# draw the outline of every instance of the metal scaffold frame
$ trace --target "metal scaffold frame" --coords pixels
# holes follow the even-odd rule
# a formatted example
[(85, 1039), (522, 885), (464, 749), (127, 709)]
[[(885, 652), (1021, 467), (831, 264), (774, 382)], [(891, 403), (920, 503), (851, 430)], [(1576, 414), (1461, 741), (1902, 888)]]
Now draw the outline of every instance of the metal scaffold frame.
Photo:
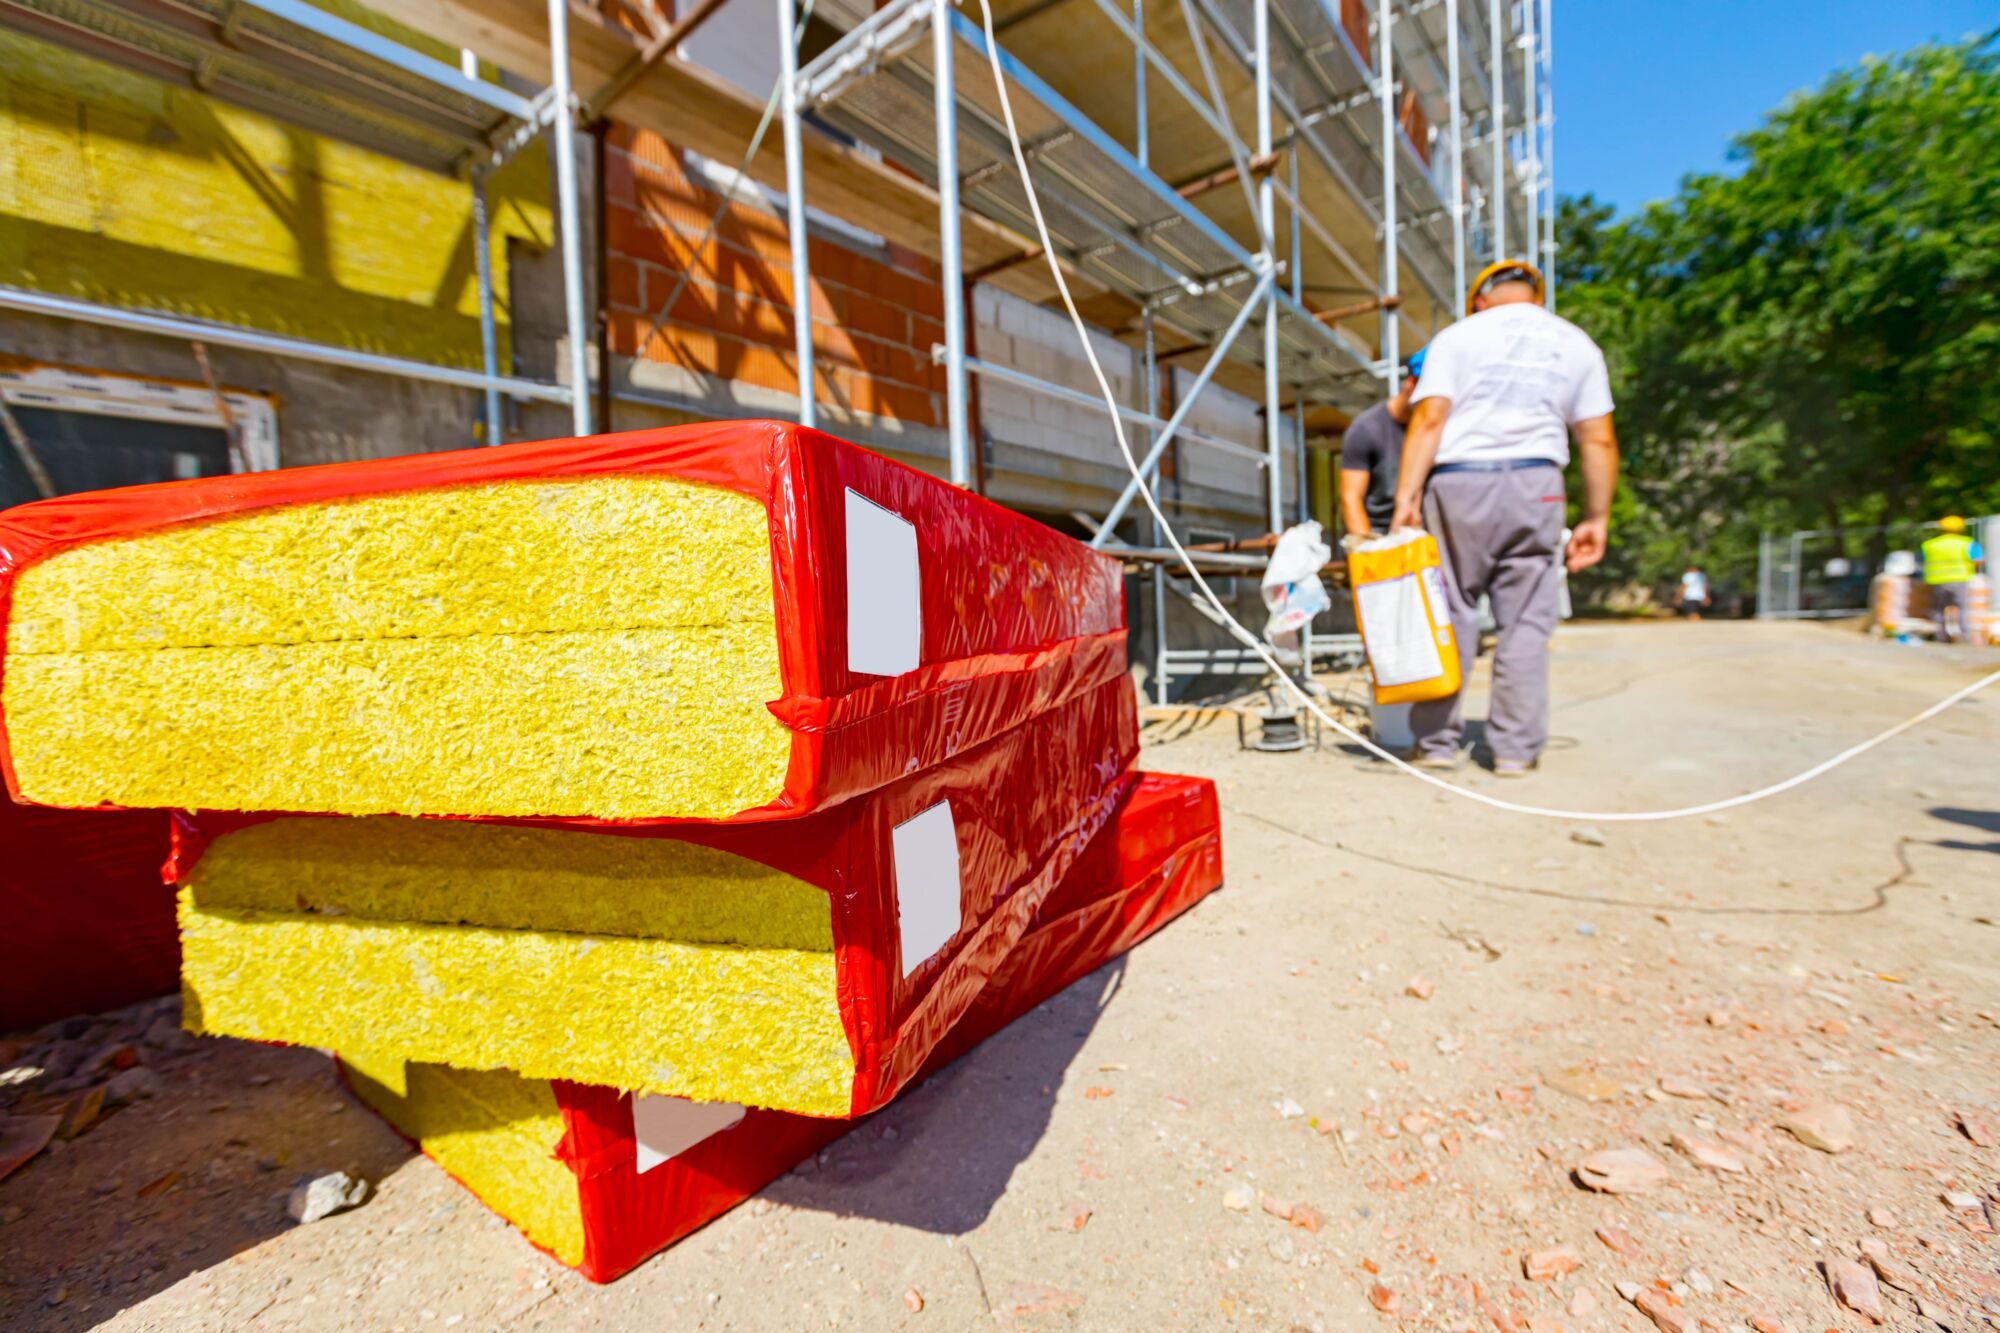
[[(1167, 0), (1189, 43), (1169, 57), (1159, 15), (1150, 34), (1145, 0), (1041, 0), (1020, 14), (1081, 4), (1130, 50), (1134, 115), (1129, 145), (1102, 128), (1052, 85), (945, 0), (820, 1), (839, 36), (801, 66), (797, 0), (778, 0), (779, 89), (799, 420), (817, 422), (804, 136), (831, 130), (935, 187), (944, 331), (930, 351), (941, 369), (949, 478), (969, 486), (978, 470), (971, 422), (974, 376), (1099, 411), (1098, 398), (971, 352), (967, 281), (998, 267), (1046, 262), (1035, 248), (969, 275), (961, 259), (964, 214), (1027, 236), (1028, 213), (1002, 128), (982, 91), (990, 55), (1041, 128), (1024, 147), (1064, 267), (1136, 308), (1137, 403), (1117, 410), (1138, 431), (1148, 485), (1178, 444), (1255, 462), (1264, 478), (1263, 518), (1273, 532), (1307, 515), (1306, 409), (1323, 405), (1349, 411), (1398, 386), (1401, 356), (1459, 313), (1468, 271), (1524, 235), (1555, 286), (1551, 0)], [(570, 0), (547, 0), (549, 78), (537, 94), (483, 76), (468, 52), (458, 68), (296, 0), (240, 0), (254, 43), (219, 55), (205, 32), (160, 29), (156, 49), (112, 50), (155, 13), (154, 0), (0, 0), (0, 23), (157, 74), (163, 49), (200, 62), (210, 93), (282, 117), (289, 108), (255, 77), (310, 67), (334, 72), (302, 91), (290, 113), (301, 126), (471, 178), (482, 358), (480, 371), (383, 356), (166, 314), (0, 287), (0, 306), (476, 390), (497, 443), (502, 397), (569, 405), (577, 434), (591, 432), (593, 395), (575, 120), (601, 117), (629, 83), (720, 7), (703, 0), (638, 44), (631, 62), (602, 88), (579, 98), (570, 85)], [(566, 339), (560, 384), (500, 374), (486, 214), (487, 174), (546, 130), (551, 132)], [(1194, 428), (1197, 401), (1231, 361), (1261, 375), (1261, 449)], [(1228, 167), (1177, 187), (1160, 175), (1153, 144), (1156, 117), (1184, 109), (1228, 150)], [(1094, 523), (1093, 544), (1141, 562), (1160, 554), (1150, 517), (1135, 546), (1119, 535), (1141, 487), (1129, 480)], [(1308, 240), (1344, 283), (1373, 297), (1328, 311), (1312, 307), (1304, 277)], [(1160, 360), (1194, 351), (1206, 356), (1162, 404)], [(1212, 189), (1224, 201), (1241, 189), (1245, 210), (1226, 226), (1192, 201)], [(1155, 562), (1162, 692), (1174, 653), (1165, 646), (1166, 574)], [(1288, 417), (1299, 453), (1289, 498), (1281, 458)], [(1240, 574), (1262, 558), (1234, 552), (1201, 557)], [(1359, 223), (1320, 216), (1308, 199), (1337, 198)], [(175, 0), (183, 9), (237, 13), (235, 0)], [(1371, 344), (1339, 321), (1370, 313), (1378, 320)], [(1154, 341), (1163, 329), (1182, 342), (1161, 355)], [(961, 44), (980, 58), (955, 71)], [(1178, 104), (1148, 108), (1163, 91)]]
[[(1265, 448), (1261, 456), (1272, 533), (1284, 528), (1283, 389), (1290, 387), (1300, 461), (1297, 513), (1304, 516), (1306, 402), (1352, 400), (1355, 377), (1397, 389), (1404, 333), (1428, 335), (1397, 309), (1406, 267), (1440, 307), (1456, 312), (1469, 264), (1466, 75), (1477, 86), (1491, 148), (1484, 240), (1500, 258), (1515, 193), (1531, 251), (1547, 268), (1555, 245), (1547, 0), (1492, 0), (1485, 30), (1490, 79), (1462, 61), (1460, 0), (1372, 0), (1373, 58), (1354, 46), (1336, 0), (1180, 0), (1207, 96), (1146, 40), (1145, 0), (1092, 2), (1133, 48), (1135, 118), (1132, 147), (1120, 143), (1002, 47), (989, 50), (985, 31), (942, 0), (894, 0), (862, 18), (802, 68), (794, 60), (799, 34), (793, 0), (780, 0), (781, 92), (800, 418), (810, 425), (817, 416), (801, 123), (812, 114), (937, 185), (945, 333), (931, 353), (944, 370), (950, 480), (969, 487), (975, 474), (966, 389), (968, 375), (994, 378), (1041, 395), (1105, 410), (1090, 394), (967, 354), (959, 239), (962, 207), (1026, 232), (1023, 202), (1002, 192), (1015, 169), (994, 144), (992, 116), (954, 77), (954, 48), (960, 41), (999, 66), (1012, 87), (1061, 127), (1022, 146), (1055, 232), (1056, 260), (1138, 303), (1143, 405), (1118, 413), (1144, 431), (1141, 471), (1151, 485), (1175, 441), (1250, 452), (1187, 427), (1196, 402), (1227, 358), (1247, 360), (1262, 370)], [(1298, 182), (1301, 147), (1372, 216), (1379, 240), (1373, 307), (1382, 313), (1375, 357), (1303, 301), (1300, 236), (1308, 230), (1357, 278), (1364, 271), (1303, 203)], [(1152, 170), (1147, 102), (1149, 74), (1165, 83), (1222, 140), (1246, 199), (1256, 235), (1247, 243), (1231, 236)], [(1432, 145), (1410, 140), (1396, 70), (1421, 48), (1435, 68), (1436, 48), (1422, 15), (1441, 7), (1445, 22), (1446, 182), (1430, 167)], [(1162, 322), (1206, 345), (1207, 357), (1168, 419), (1159, 419), (1154, 332)], [(1254, 80), (1255, 139), (1247, 144), (1234, 128), (1206, 43), (1211, 34)], [(1341, 133), (1347, 154), (1369, 142), (1351, 118), (1370, 104), (1380, 117), (1372, 160), (1380, 173), (1379, 207), (1371, 206), (1328, 136)], [(1214, 651), (1175, 651), (1165, 645), (1166, 571), (1155, 563), (1156, 684), (1162, 704), (1176, 660), (1218, 670)], [(1121, 542), (1117, 530), (1140, 492), (1133, 479), (1095, 523), (1093, 545), (1138, 556), (1158, 553)], [(1314, 53), (1337, 50), (1364, 82), (1366, 96), (1345, 95)], [(1516, 134), (1508, 134), (1509, 36), (1522, 55)], [(1406, 236), (1426, 235), (1431, 257), (1449, 256), (1449, 276), (1411, 258)], [(1308, 110), (1274, 81), (1278, 68), (1326, 99)], [(1247, 324), (1262, 315), (1258, 351), (1238, 348)], [(1230, 21), (1230, 7), (1250, 10), (1251, 40)], [(1289, 148), (1289, 188), (1279, 183), (1275, 149)], [(1324, 32), (1301, 32), (1299, 14), (1317, 14)], [(1289, 224), (1288, 253), (1280, 253), (1279, 201)], [(927, 145), (910, 127), (927, 118), (933, 130)]]
[[(1301, 0), (1276, 22), (1284, 0), (1180, 0), (1209, 89), (1205, 95), (1146, 39), (1144, 1), (1091, 0), (1133, 49), (1137, 122), (1129, 151), (1004, 48), (995, 53), (1011, 84), (1064, 128), (1027, 147), (1038, 191), (1096, 244), (1059, 247), (1061, 262), (1134, 299), (1148, 333), (1157, 320), (1210, 348), (1196, 386), (1205, 387), (1236, 346), (1244, 306), (1262, 303), (1261, 348), (1239, 354), (1265, 374), (1267, 513), (1274, 529), (1286, 514), (1278, 470), (1283, 388), (1290, 387), (1295, 411), (1309, 401), (1356, 401), (1346, 384), (1357, 375), (1396, 386), (1405, 335), (1428, 337), (1404, 312), (1385, 319), (1372, 357), (1345, 331), (1307, 310), (1300, 284), (1299, 236), (1308, 231), (1360, 276), (1362, 271), (1273, 167), (1277, 147), (1304, 148), (1374, 217), (1378, 238), (1375, 305), (1395, 310), (1406, 270), (1448, 310), (1457, 308), (1475, 241), (1502, 257), (1513, 203), (1545, 267), (1554, 247), (1553, 175), (1550, 166), (1548, 0), (1493, 0), (1484, 33), (1493, 76), (1484, 80), (1459, 51), (1461, 0), (1372, 0), (1373, 56), (1354, 48), (1333, 0)], [(1013, 169), (998, 159), (991, 116), (953, 77), (953, 50), (961, 41), (986, 57), (985, 34), (944, 0), (895, 0), (861, 19), (801, 69), (793, 59), (798, 30), (794, 4), (778, 0), (783, 67), (780, 78), (795, 292), (810, 292), (802, 141), (804, 119), (817, 117), (937, 185), (940, 253), (946, 275), (959, 273), (960, 207), (1025, 231), (1025, 209), (995, 185)], [(1150, 168), (1145, 84), (1148, 72), (1175, 92), (1226, 145), (1256, 221), (1247, 243), (1222, 229)], [(943, 338), (933, 353), (945, 370), (946, 430), (952, 480), (969, 486), (972, 473), (965, 386), (968, 375), (1001, 377), (1021, 388), (1075, 401), (1076, 391), (966, 354), (961, 285), (947, 278)], [(1437, 65), (1425, 14), (1443, 10), (1449, 114), (1439, 133), (1448, 170), (1434, 171), (1407, 132), (1398, 94), (1416, 95), (1396, 71), (1420, 51)], [(1338, 51), (1366, 78), (1366, 96), (1305, 109), (1272, 78), (1321, 50)], [(1322, 137), (1336, 125), (1360, 141), (1352, 116), (1365, 104), (1377, 111), (1379, 206), (1371, 205)], [(1467, 180), (1476, 174), (1468, 153), (1464, 75), (1472, 75), (1493, 153), (1484, 236), (1468, 227)], [(1208, 55), (1208, 33), (1255, 78), (1256, 137), (1246, 143), (1231, 122)], [(1406, 236), (1444, 224), (1448, 277), (1413, 261)], [(802, 419), (813, 420), (811, 323), (794, 327)], [(1149, 442), (1149, 475), (1166, 443), (1226, 444), (1187, 431), (1184, 412)], [(1098, 542), (1110, 543), (1138, 488), (1129, 484), (1100, 526)], [(933, 136), (920, 136), (910, 115), (889, 119), (883, 107), (914, 111), (920, 99)], [(1248, 9), (1254, 35), (1247, 43), (1229, 19), (1227, 5)], [(1282, 200), (1291, 232), (1290, 254), (1280, 254), (1278, 205)], [(1519, 48), (1523, 75), (1509, 96), (1509, 46)], [(1300, 32), (1301, 12), (1318, 13), (1326, 32)], [(1316, 75), (1331, 97), (1340, 91), (1323, 69)], [(982, 160), (961, 171), (967, 148)]]
[[(226, 17), (237, 35), (220, 55), (210, 51), (200, 11), (163, 19), (157, 11), (121, 0), (0, 0), (0, 25), (159, 77), (190, 51), (203, 62), (188, 76), (209, 95), (432, 170), (470, 177), (482, 360), (480, 371), (357, 350), (233, 325), (0, 285), (0, 308), (481, 392), (489, 445), (503, 439), (500, 398), (569, 405), (576, 434), (592, 432), (580, 193), (576, 179), (574, 123), (579, 104), (569, 85), (566, 1), (549, 0), (551, 83), (532, 98), (480, 77), (469, 51), (456, 67), (299, 0), (242, 0), (243, 15)], [(552, 129), (557, 185), (556, 215), (564, 283), (568, 383), (552, 383), (500, 373), (485, 187), (487, 176), (547, 129)], [(275, 95), (257, 79), (304, 80)]]

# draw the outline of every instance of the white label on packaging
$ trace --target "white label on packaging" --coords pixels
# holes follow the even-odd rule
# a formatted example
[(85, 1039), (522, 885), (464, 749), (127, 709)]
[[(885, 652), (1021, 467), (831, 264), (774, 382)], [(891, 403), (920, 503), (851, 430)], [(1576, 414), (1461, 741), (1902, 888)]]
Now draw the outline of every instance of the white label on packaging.
[(895, 890), (903, 977), (909, 976), (959, 932), (962, 914), (959, 854), (953, 815), (948, 801), (936, 804), (896, 827), (892, 834)]
[(631, 1098), (637, 1172), (642, 1174), (667, 1162), (715, 1134), (734, 1126), (744, 1118), (745, 1107), (728, 1103), (698, 1103), (676, 1097), (640, 1093)]
[(1450, 626), (1450, 614), (1445, 585), (1440, 569), (1430, 565), (1420, 571), (1424, 591), (1434, 626), (1441, 630)]
[(1359, 584), (1355, 591), (1359, 621), (1370, 666), (1377, 686), (1396, 686), (1434, 679), (1444, 675), (1443, 663), (1424, 604), (1425, 594), (1416, 573), (1391, 579)]
[(847, 658), (849, 669), (860, 674), (895, 677), (918, 667), (920, 660), (922, 631), (919, 553), (914, 525), (849, 488), (845, 493), (847, 627)]

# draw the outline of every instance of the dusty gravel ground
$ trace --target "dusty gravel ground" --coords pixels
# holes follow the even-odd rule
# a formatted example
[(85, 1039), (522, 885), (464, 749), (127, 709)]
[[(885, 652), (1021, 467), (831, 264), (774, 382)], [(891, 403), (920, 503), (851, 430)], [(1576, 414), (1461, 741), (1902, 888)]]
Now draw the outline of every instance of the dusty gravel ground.
[[(1885, 1314), (1894, 1329), (2000, 1327), (2000, 1248), (1984, 1210), (1957, 1211), (1944, 1196), (2000, 1192), (2000, 1098), (2000, 693), (1992, 694), (1793, 795), (1718, 817), (1661, 825), (1517, 818), (1427, 790), (1337, 749), (1283, 756), (1241, 753), (1226, 720), (1183, 719), (1152, 728), (1145, 763), (1221, 782), (1229, 885), (1153, 941), (1053, 1000), (760, 1196), (614, 1285), (595, 1288), (547, 1260), (345, 1096), (319, 1054), (210, 1040), (140, 1050), (164, 1085), (0, 1183), (0, 1325), (10, 1328), (504, 1329), (981, 1327), (1643, 1330), (1655, 1326), (1619, 1289), (1651, 1288), (1661, 1328), (1868, 1328), (1832, 1300), (1822, 1268), (1880, 1243)], [(1467, 769), (1476, 791), (1614, 811), (1698, 801), (1789, 775), (1994, 667), (1996, 655), (1877, 644), (1837, 628), (1707, 624), (1573, 627), (1557, 644), (1556, 744), (1541, 775), (1510, 785)], [(286, 1220), (285, 1191), (299, 1174), (337, 1168), (378, 1183), (363, 1207), (302, 1228)], [(1593, 1194), (1572, 1177), (1589, 1154), (1639, 1147), (1664, 1167), (1664, 1182), (1643, 1195)], [(1828, 1155), (1779, 1127), (1834, 1104), (1851, 1114), (1853, 1147)], [(1579, 1267), (1552, 1279), (1524, 1275), (1526, 1254), (1568, 1247)], [(69, 1049), (102, 1047), (131, 1012), (76, 1037)], [(1745, 1170), (1698, 1166), (1684, 1142)]]

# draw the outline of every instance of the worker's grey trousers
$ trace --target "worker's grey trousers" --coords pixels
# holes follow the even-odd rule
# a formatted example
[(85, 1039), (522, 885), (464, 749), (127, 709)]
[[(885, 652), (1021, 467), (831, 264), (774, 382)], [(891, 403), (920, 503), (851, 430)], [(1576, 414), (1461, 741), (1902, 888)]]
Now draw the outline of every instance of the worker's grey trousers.
[[(1533, 762), (1543, 752), (1548, 736), (1548, 643), (1559, 617), (1560, 558), (1565, 516), (1563, 471), (1553, 465), (1502, 472), (1452, 472), (1430, 478), (1425, 503), (1426, 527), (1440, 542), (1449, 605), (1465, 681), (1470, 681), (1478, 645), (1478, 602), (1487, 596), (1498, 630), (1486, 739), (1495, 758)], [(1449, 757), (1460, 748), (1463, 727), (1460, 695), (1414, 704), (1411, 720), (1420, 756)]]
[(1968, 610), (1969, 605), (1968, 584), (1964, 582), (1930, 584), (1928, 589), (1938, 642), (1950, 643), (1963, 641), (1969, 638)]

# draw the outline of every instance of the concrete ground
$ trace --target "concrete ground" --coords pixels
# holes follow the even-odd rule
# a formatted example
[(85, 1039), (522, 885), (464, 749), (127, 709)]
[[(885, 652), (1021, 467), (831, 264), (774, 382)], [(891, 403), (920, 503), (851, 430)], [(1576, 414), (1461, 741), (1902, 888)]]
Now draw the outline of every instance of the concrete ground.
[[(1795, 793), (1722, 816), (1659, 825), (1519, 818), (1432, 791), (1336, 748), (1292, 756), (1240, 752), (1227, 720), (1186, 718), (1151, 728), (1144, 763), (1221, 782), (1228, 887), (1126, 958), (1073, 987), (734, 1212), (612, 1286), (594, 1287), (544, 1257), (346, 1097), (317, 1053), (211, 1040), (141, 1052), (163, 1086), (0, 1182), (0, 1324), (10, 1328), (505, 1329), (906, 1327), (1448, 1329), (1857, 1329), (1870, 1326), (1830, 1296), (1827, 1273), (1866, 1288), (1862, 1242), (1877, 1249), (1884, 1316), (1895, 1329), (2000, 1325), (2000, 1034), (2000, 696), (1996, 690)], [(1466, 769), (1473, 790), (1558, 806), (1627, 811), (1701, 801), (1789, 776), (2000, 664), (1992, 654), (1873, 643), (1844, 628), (1709, 623), (1570, 627), (1555, 652), (1556, 742), (1540, 775), (1511, 785)], [(378, 1182), (364, 1206), (306, 1227), (286, 1220), (285, 1193), (300, 1172), (340, 1168)], [(1572, 1174), (1592, 1153), (1625, 1147), (1648, 1153), (1663, 1179), (1639, 1195), (1590, 1192)], [(1829, 1155), (1779, 1126), (1839, 1119), (1847, 1111), (1853, 1145)]]

